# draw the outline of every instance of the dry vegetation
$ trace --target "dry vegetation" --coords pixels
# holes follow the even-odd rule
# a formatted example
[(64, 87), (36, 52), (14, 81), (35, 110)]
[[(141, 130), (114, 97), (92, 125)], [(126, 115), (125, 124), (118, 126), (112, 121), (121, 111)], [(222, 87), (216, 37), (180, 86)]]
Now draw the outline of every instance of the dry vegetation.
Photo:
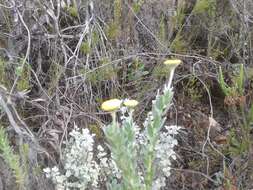
[[(222, 190), (253, 189), (253, 90), (253, 51), (252, 47), (253, 37), (253, 2), (249, 0), (127, 0), (0, 0), (0, 123), (1, 127), (0, 142), (0, 190), (25, 189), (47, 190), (54, 189), (53, 184), (43, 175), (42, 168), (55, 165), (61, 166), (63, 144), (74, 125), (88, 129), (97, 135), (97, 141), (104, 142), (104, 134), (100, 127), (111, 119), (99, 107), (105, 99), (127, 97), (137, 99), (140, 103), (134, 115), (137, 123), (143, 122), (152, 100), (165, 81), (167, 73), (161, 62), (168, 58), (178, 58), (184, 62), (177, 70), (174, 82), (175, 94), (172, 107), (167, 116), (167, 123), (176, 123), (184, 128), (178, 137), (179, 143), (177, 149), (178, 159), (174, 164), (173, 175), (167, 180), (168, 184), (165, 189), (218, 189)], [(14, 159), (6, 161), (6, 157), (13, 155)], [(20, 167), (21, 173), (16, 173), (16, 167)]]

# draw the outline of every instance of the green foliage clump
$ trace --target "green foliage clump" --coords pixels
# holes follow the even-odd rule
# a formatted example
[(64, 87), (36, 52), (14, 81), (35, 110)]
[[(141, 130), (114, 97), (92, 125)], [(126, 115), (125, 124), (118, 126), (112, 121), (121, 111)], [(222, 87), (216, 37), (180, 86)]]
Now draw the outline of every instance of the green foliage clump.
[[(217, 13), (217, 5), (216, 0), (197, 0), (195, 4), (193, 2), (188, 4), (192, 4), (192, 8), (186, 7), (186, 3), (182, 3), (177, 7), (176, 14), (173, 18), (173, 28), (175, 29), (176, 35), (170, 46), (171, 50), (177, 53), (185, 53), (190, 50), (197, 48), (197, 52), (207, 42), (208, 45), (207, 48), (208, 56), (213, 57), (223, 57), (222, 51), (226, 48), (224, 47), (219, 47), (219, 42), (218, 45), (215, 41), (216, 37), (215, 39), (213, 32), (219, 27), (215, 25), (215, 16)], [(207, 34), (208, 38), (203, 40), (203, 32), (206, 31), (206, 27), (208, 30)], [(194, 19), (197, 17), (198, 19)]]
[(185, 86), (186, 91), (187, 89), (188, 97), (189, 95), (191, 99), (196, 102), (200, 100), (201, 97), (203, 97), (203, 92), (200, 88), (198, 84), (198, 80), (197, 78), (193, 76), (194, 77), (190, 77), (190, 78)]
[(90, 45), (88, 41), (84, 41), (86, 42), (82, 42), (80, 49), (81, 52), (85, 54), (90, 54), (91, 53), (91, 49)]
[[(175, 16), (172, 17), (172, 21), (174, 30), (177, 31), (175, 38), (172, 41), (170, 45), (170, 48), (173, 52), (178, 53), (185, 53), (188, 49), (188, 43), (184, 35), (184, 31), (183, 33), (184, 27), (184, 23), (186, 16), (185, 9), (183, 4), (179, 4), (179, 6), (177, 7)], [(189, 39), (189, 36), (188, 37)]]
[(15, 72), (18, 77), (19, 75), (19, 79), (17, 83), (17, 89), (20, 91), (26, 90), (30, 88), (30, 80), (31, 74), (29, 66), (31, 65), (25, 64), (24, 67), (20, 66), (16, 67), (16, 68)]
[(175, 16), (172, 17), (172, 21), (175, 29), (181, 30), (183, 23), (184, 20), (186, 15), (185, 16), (184, 10), (182, 5), (179, 5), (176, 10), (176, 12)]
[(158, 35), (160, 40), (164, 43), (166, 43), (167, 39), (166, 38), (166, 28), (165, 21), (165, 17), (163, 14), (161, 18), (160, 17), (159, 30), (159, 34)]
[(135, 59), (131, 64), (128, 69), (128, 74), (127, 76), (130, 81), (135, 81), (135, 82), (142, 78), (144, 76), (148, 74), (148, 71), (145, 70), (145, 64), (138, 59)]
[(91, 42), (93, 47), (97, 45), (99, 41), (99, 35), (97, 31), (96, 30), (92, 32)]
[(219, 67), (219, 74), (218, 79), (220, 86), (222, 90), (226, 97), (227, 96), (234, 97), (239, 96), (243, 96), (244, 92), (244, 83), (245, 79), (244, 78), (244, 68), (243, 64), (240, 64), (239, 72), (238, 75), (233, 77), (233, 84), (230, 86), (225, 82), (223, 74), (221, 67)]
[(140, 12), (141, 8), (144, 3), (144, 0), (135, 0), (137, 1), (133, 2), (133, 9), (136, 14)]
[[(84, 39), (82, 42), (80, 47), (80, 51), (84, 54), (91, 54), (95, 46), (99, 45), (100, 39), (99, 33), (97, 29), (95, 27), (94, 30), (93, 29), (87, 39)], [(114, 34), (114, 32), (112, 31), (108, 31), (108, 35), (113, 38)], [(110, 28), (109, 26), (108, 29)]]
[(4, 62), (5, 61), (0, 58), (0, 84), (4, 84), (6, 80), (5, 76), (6, 70), (5, 71), (6, 65), (6, 63)]
[(0, 57), (0, 85), (2, 85), (8, 89), (10, 89), (12, 86), (12, 80), (10, 80), (10, 75), (9, 77), (10, 72), (8, 72), (9, 66), (5, 60)]
[(221, 88), (224, 94), (225, 94), (225, 98), (224, 102), (229, 106), (228, 109), (240, 115), (241, 119), (237, 119), (240, 129), (231, 129), (229, 136), (229, 144), (228, 151), (231, 155), (235, 156), (242, 155), (250, 150), (251, 145), (252, 147), (252, 142), (250, 133), (251, 129), (251, 125), (253, 122), (253, 103), (249, 109), (246, 106), (245, 87), (245, 83), (244, 68), (243, 64), (240, 64), (236, 75), (232, 79), (232, 84), (228, 85), (225, 81), (221, 67), (219, 67), (219, 76), (218, 80)]
[(118, 24), (120, 24), (121, 18), (122, 14), (121, 16), (122, 12), (122, 0), (114, 0), (114, 21)]
[(169, 71), (170, 69), (164, 65), (158, 64), (160, 65), (155, 66), (153, 72), (152, 71), (152, 76), (156, 79), (160, 80), (161, 79), (164, 77), (168, 76)]
[(119, 36), (121, 27), (120, 28), (121, 24), (122, 10), (122, 0), (114, 0), (113, 9), (113, 19), (108, 25), (106, 31), (106, 33), (109, 38), (109, 39), (114, 40)]
[(68, 6), (67, 10), (72, 17), (78, 17), (78, 10), (77, 6), (74, 5), (69, 7)]
[(50, 66), (48, 73), (50, 79), (51, 79), (48, 85), (48, 93), (51, 95), (56, 87), (57, 87), (59, 81), (62, 73), (64, 69), (63, 70), (62, 66), (56, 63), (52, 63)]
[(170, 46), (171, 50), (176, 53), (183, 53), (187, 51), (187, 46), (188, 46), (186, 41), (185, 41), (183, 36), (179, 33), (178, 33), (176, 37), (173, 41)]
[(106, 33), (109, 39), (113, 40), (117, 38), (119, 34), (119, 29), (117, 23), (113, 22), (112, 22), (110, 23), (109, 23), (106, 29)]
[(25, 190), (25, 181), (27, 173), (22, 166), (21, 162), (20, 164), (21, 158), (18, 154), (15, 154), (12, 148), (9, 143), (9, 141), (6, 134), (4, 129), (2, 128), (4, 127), (0, 127), (0, 155), (4, 160), (5, 162), (12, 171), (15, 178), (16, 179), (16, 183), (19, 189), (21, 190)]
[(232, 156), (235, 156), (242, 155), (248, 151), (249, 149), (249, 145), (250, 147), (249, 141), (245, 139), (243, 139), (244, 137), (239, 135), (235, 129), (231, 129), (230, 132), (228, 139), (229, 144), (228, 151)]
[(197, 14), (206, 13), (210, 15), (214, 13), (213, 12), (215, 9), (216, 4), (216, 0), (198, 0), (195, 5), (193, 11), (193, 12)]
[(229, 53), (229, 49), (227, 48), (222, 48), (219, 43), (217, 45), (214, 40), (209, 39), (208, 47), (209, 45), (207, 54), (210, 58), (211, 57), (215, 60), (223, 59), (227, 57)]
[(247, 118), (247, 122), (248, 122), (250, 126), (253, 126), (253, 102), (249, 110), (249, 113)]
[(86, 76), (87, 80), (91, 82), (91, 83), (95, 85), (99, 83), (107, 80), (111, 80), (117, 76), (117, 68), (114, 67), (107, 58), (105, 58), (100, 60), (100, 63), (98, 67), (92, 70), (86, 70), (84, 69), (80, 71), (80, 73)]

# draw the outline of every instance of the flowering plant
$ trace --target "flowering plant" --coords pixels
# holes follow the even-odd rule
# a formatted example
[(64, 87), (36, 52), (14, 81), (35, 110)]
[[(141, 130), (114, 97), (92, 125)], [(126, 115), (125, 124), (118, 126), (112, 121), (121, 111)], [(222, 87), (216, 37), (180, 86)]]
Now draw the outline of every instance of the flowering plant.
[[(177, 146), (177, 141), (174, 137), (178, 132), (179, 127), (175, 126), (165, 126), (165, 132), (160, 132), (165, 123), (166, 119), (165, 115), (170, 106), (173, 95), (172, 82), (175, 68), (181, 63), (181, 60), (168, 60), (163, 63), (170, 68), (170, 73), (169, 80), (164, 87), (161, 94), (158, 90), (155, 100), (152, 101), (152, 109), (149, 113), (144, 123), (144, 131), (140, 131), (138, 125), (137, 127), (133, 120), (133, 109), (138, 103), (134, 100), (121, 101), (123, 105), (119, 105), (121, 114), (121, 122), (118, 122), (116, 116), (116, 112), (118, 108), (110, 110), (113, 119), (111, 124), (105, 127), (104, 130), (109, 147), (112, 153), (112, 158), (116, 163), (122, 174), (122, 181), (120, 185), (121, 189), (143, 190), (159, 189), (165, 185), (165, 178), (170, 175), (170, 168), (171, 164), (170, 159), (176, 159), (175, 153), (173, 149), (176, 144)], [(110, 107), (109, 100), (104, 103)], [(114, 104), (111, 106), (115, 108)]]
[[(99, 189), (99, 184), (106, 184), (107, 189), (112, 190), (156, 190), (164, 187), (166, 178), (170, 176), (171, 166), (171, 159), (176, 160), (176, 154), (173, 147), (178, 144), (174, 136), (178, 134), (179, 126), (164, 126), (166, 119), (165, 115), (170, 106), (173, 95), (173, 90), (171, 86), (175, 68), (182, 61), (178, 60), (164, 62), (170, 67), (170, 73), (169, 80), (164, 87), (161, 94), (158, 90), (155, 100), (152, 101), (152, 109), (149, 113), (143, 125), (144, 130), (140, 129), (133, 120), (134, 107), (138, 105), (138, 101), (125, 99), (127, 100), (112, 99), (104, 102), (101, 107), (104, 111), (108, 111), (112, 116), (112, 122), (108, 125), (103, 127), (110, 154), (100, 144), (94, 143), (94, 135), (90, 133), (88, 129), (83, 129), (80, 131), (76, 126), (70, 134), (70, 140), (66, 143), (66, 147), (63, 153), (63, 169), (62, 173), (57, 167), (43, 169), (47, 177), (51, 179), (56, 185), (56, 190), (67, 190), (78, 189), (82, 190), (89, 189)], [(118, 111), (121, 117), (117, 118)], [(164, 127), (164, 130), (160, 130)]]

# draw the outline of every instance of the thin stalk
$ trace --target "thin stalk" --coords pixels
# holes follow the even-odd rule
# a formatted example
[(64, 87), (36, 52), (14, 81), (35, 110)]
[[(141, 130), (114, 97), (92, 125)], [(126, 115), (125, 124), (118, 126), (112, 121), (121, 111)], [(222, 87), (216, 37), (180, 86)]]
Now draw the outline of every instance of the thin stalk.
[(117, 122), (116, 119), (116, 111), (112, 111), (114, 112), (111, 112), (112, 120), (112, 124), (115, 126)]
[(169, 89), (171, 87), (174, 74), (175, 68), (172, 68), (172, 71), (171, 69), (169, 79), (168, 84)]

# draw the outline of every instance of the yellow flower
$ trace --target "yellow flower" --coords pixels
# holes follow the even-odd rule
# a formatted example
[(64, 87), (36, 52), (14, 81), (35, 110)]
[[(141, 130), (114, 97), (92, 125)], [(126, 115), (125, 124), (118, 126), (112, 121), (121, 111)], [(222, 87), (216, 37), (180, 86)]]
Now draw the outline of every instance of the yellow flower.
[(101, 108), (101, 109), (105, 111), (110, 111), (108, 112), (118, 110), (120, 108), (122, 101), (118, 99), (111, 99), (109, 100), (108, 100), (102, 103)]
[(163, 63), (167, 66), (171, 66), (169, 67), (176, 68), (180, 63), (181, 65), (182, 61), (178, 59), (169, 59), (171, 60), (167, 60)]
[(133, 108), (138, 105), (139, 102), (135, 100), (128, 100), (128, 99), (123, 102), (123, 103), (126, 107)]

